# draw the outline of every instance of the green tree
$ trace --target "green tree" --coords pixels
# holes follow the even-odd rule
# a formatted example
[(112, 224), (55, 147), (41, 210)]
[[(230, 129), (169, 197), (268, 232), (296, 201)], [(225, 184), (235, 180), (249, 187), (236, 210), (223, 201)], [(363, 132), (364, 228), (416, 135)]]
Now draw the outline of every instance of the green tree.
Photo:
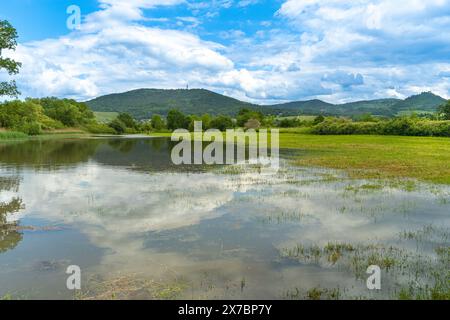
[(212, 118), (211, 117), (209, 114), (205, 114), (201, 116), (202, 125), (204, 130), (208, 130), (211, 126), (211, 122)]
[(145, 121), (143, 122), (138, 126), (140, 131), (147, 132), (151, 132), (153, 129), (152, 125), (150, 121)]
[(301, 125), (301, 121), (297, 118), (296, 117), (294, 118), (285, 118), (281, 120), (278, 124), (279, 127), (284, 128), (289, 128), (298, 127)]
[(322, 115), (320, 115), (316, 117), (313, 122), (313, 125), (316, 125), (325, 121), (325, 117)]
[(112, 128), (117, 134), (121, 134), (125, 133), (126, 129), (126, 127), (124, 123), (117, 118), (116, 118), (107, 125)]
[(128, 128), (130, 128), (137, 129), (138, 125), (131, 115), (127, 113), (120, 113), (117, 118)]
[(72, 127), (89, 123), (93, 121), (95, 117), (93, 113), (85, 103), (81, 103), (74, 100), (68, 99), (60, 99), (52, 97), (47, 98), (37, 99), (28, 99), (31, 101), (42, 106), (44, 110), (45, 115), (60, 122), (66, 126)]
[(195, 128), (194, 126), (196, 121), (199, 122), (201, 121), (202, 123), (202, 130), (204, 131), (209, 129), (210, 127), (211, 121), (212, 119), (210, 115), (208, 114), (203, 114), (201, 117), (196, 115), (190, 115), (187, 117), (189, 121), (189, 125), (188, 130), (192, 132), (193, 132)]
[(189, 120), (183, 113), (178, 110), (174, 109), (173, 109), (171, 110), (170, 110), (167, 116), (167, 125), (168, 129), (172, 130), (181, 129), (188, 129), (189, 125)]
[(440, 117), (445, 120), (450, 120), (450, 100), (446, 103), (444, 104), (439, 107), (438, 112)]
[(165, 128), (165, 124), (161, 116), (156, 114), (152, 116), (151, 120), (151, 124), (153, 128), (154, 129), (158, 131), (159, 130), (161, 130)]
[[(194, 128), (195, 122), (201, 121), (201, 117), (196, 115), (189, 115), (188, 117), (187, 115), (188, 122), (189, 120), (188, 130), (192, 132), (194, 131), (195, 127)], [(203, 125), (202, 128), (203, 130)]]
[(260, 112), (244, 108), (240, 110), (237, 116), (237, 125), (240, 127), (244, 127), (247, 122), (252, 119), (257, 120), (261, 123), (263, 121), (264, 117), (262, 113)]
[[(15, 50), (17, 43), (17, 34), (16, 30), (8, 21), (4, 20), (0, 20), (0, 70), (5, 68), (9, 75), (13, 75), (18, 73), (21, 66), (21, 63), (15, 61), (9, 58), (2, 58), (2, 50)], [(20, 93), (17, 88), (15, 81), (11, 81), (9, 82), (0, 82), (0, 96), (18, 96)]]
[(43, 116), (42, 108), (40, 105), (36, 104), (31, 101), (24, 101), (17, 100), (13, 101), (8, 101), (0, 105), (0, 127), (12, 129), (30, 134), (38, 134), (40, 130), (40, 126), (38, 122)]
[(234, 127), (231, 117), (223, 115), (220, 115), (211, 120), (210, 127), (214, 129), (217, 129), (221, 131), (225, 131), (226, 129), (230, 129)]

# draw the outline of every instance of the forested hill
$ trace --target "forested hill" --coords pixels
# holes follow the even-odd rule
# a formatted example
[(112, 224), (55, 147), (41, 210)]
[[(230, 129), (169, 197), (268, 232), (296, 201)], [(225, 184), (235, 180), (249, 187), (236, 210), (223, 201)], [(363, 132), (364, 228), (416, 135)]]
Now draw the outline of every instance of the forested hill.
[(170, 90), (152, 89), (141, 89), (128, 92), (103, 96), (87, 102), (93, 111), (112, 112), (127, 112), (139, 119), (144, 119), (148, 118), (153, 114), (166, 115), (170, 109), (177, 109), (186, 114), (203, 114), (207, 113), (215, 115), (220, 114), (235, 115), (241, 108), (252, 108), (257, 106), (206, 90), (202, 89), (183, 90), (183, 89)]
[(86, 102), (94, 111), (109, 112), (126, 112), (138, 119), (148, 119), (153, 114), (166, 115), (170, 109), (177, 109), (186, 114), (201, 114), (208, 113), (214, 115), (220, 114), (235, 115), (241, 108), (250, 108), (262, 111), (266, 114), (285, 115), (285, 116), (302, 114), (313, 115), (319, 115), (350, 116), (369, 113), (376, 115), (393, 116), (405, 111), (428, 112), (435, 112), (437, 107), (446, 101), (442, 98), (429, 92), (413, 96), (404, 100), (396, 99), (383, 99), (353, 102), (344, 104), (332, 104), (319, 100), (298, 101), (282, 104), (262, 106), (245, 102), (203, 89), (184, 90), (180, 89), (173, 90), (151, 89), (140, 89), (122, 93), (106, 95)]

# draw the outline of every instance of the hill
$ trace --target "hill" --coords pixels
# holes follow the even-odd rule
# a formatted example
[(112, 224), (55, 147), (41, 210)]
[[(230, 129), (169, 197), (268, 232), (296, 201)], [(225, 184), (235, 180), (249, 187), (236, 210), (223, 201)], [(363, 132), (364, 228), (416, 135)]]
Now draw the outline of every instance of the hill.
[(203, 113), (217, 114), (221, 113), (231, 115), (235, 115), (241, 108), (253, 108), (257, 106), (206, 90), (202, 89), (183, 90), (183, 89), (170, 90), (150, 89), (140, 89), (118, 94), (113, 94), (100, 97), (87, 102), (92, 110), (100, 112), (128, 112), (138, 119), (144, 119), (148, 118), (153, 114), (157, 114), (166, 115), (169, 110), (175, 108), (187, 114), (205, 114)]
[(404, 100), (397, 102), (392, 108), (398, 112), (403, 111), (417, 111), (432, 112), (436, 111), (436, 108), (447, 101), (441, 97), (434, 94), (430, 92), (425, 92), (418, 95), (414, 95)]
[(186, 114), (199, 114), (209, 113), (215, 115), (220, 114), (235, 115), (241, 108), (249, 108), (261, 111), (266, 114), (289, 116), (294, 115), (318, 115), (351, 116), (369, 113), (374, 115), (393, 116), (405, 111), (433, 112), (446, 100), (430, 92), (424, 93), (410, 97), (404, 100), (396, 99), (384, 99), (361, 101), (342, 104), (332, 104), (319, 100), (297, 101), (273, 105), (258, 105), (245, 102), (203, 89), (193, 89), (189, 90), (177, 89), (173, 90), (151, 89), (140, 89), (127, 92), (102, 96), (87, 102), (91, 109), (97, 112), (127, 112), (131, 114), (137, 119), (148, 119), (153, 114), (166, 115), (169, 110), (175, 108)]

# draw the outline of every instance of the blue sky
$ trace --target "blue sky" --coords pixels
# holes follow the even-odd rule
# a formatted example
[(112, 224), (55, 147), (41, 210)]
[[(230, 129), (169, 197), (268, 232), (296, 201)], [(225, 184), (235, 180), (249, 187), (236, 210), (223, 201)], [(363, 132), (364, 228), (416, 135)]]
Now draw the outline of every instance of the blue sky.
[[(213, 1), (163, 0), (16, 0), (3, 3), (0, 9), (0, 19), (8, 19), (17, 29), (20, 37), (17, 51), (5, 53), (22, 62), (23, 66), (16, 80), (24, 96), (49, 96), (68, 97), (84, 100), (108, 93), (125, 91), (144, 87), (169, 88), (191, 87), (208, 89), (244, 100), (264, 104), (314, 98), (335, 102), (392, 97), (402, 98), (425, 91), (432, 91), (445, 97), (450, 97), (450, 0), (350, 0), (217, 0)], [(68, 30), (66, 8), (71, 5), (80, 6), (83, 22), (78, 30)], [(0, 72), (0, 79), (7, 78), (6, 74)]]

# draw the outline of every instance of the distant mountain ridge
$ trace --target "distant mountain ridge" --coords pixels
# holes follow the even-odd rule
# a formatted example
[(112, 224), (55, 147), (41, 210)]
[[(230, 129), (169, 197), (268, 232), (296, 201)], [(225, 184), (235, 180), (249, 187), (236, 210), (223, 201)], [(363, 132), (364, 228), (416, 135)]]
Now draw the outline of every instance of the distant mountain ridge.
[(186, 114), (202, 114), (207, 113), (215, 115), (220, 114), (235, 115), (241, 108), (249, 108), (258, 110), (266, 114), (282, 115), (286, 116), (303, 114), (308, 115), (318, 115), (351, 116), (369, 113), (374, 115), (393, 116), (401, 112), (413, 111), (426, 112), (433, 112), (447, 100), (430, 92), (415, 95), (403, 100), (399, 99), (382, 99), (352, 102), (343, 104), (331, 104), (318, 99), (303, 101), (297, 101), (272, 105), (259, 105), (245, 102), (204, 89), (193, 89), (189, 90), (179, 89), (140, 89), (126, 92), (102, 96), (86, 102), (96, 112), (127, 112), (139, 119), (148, 119), (153, 114), (166, 115), (170, 109), (178, 109)]

